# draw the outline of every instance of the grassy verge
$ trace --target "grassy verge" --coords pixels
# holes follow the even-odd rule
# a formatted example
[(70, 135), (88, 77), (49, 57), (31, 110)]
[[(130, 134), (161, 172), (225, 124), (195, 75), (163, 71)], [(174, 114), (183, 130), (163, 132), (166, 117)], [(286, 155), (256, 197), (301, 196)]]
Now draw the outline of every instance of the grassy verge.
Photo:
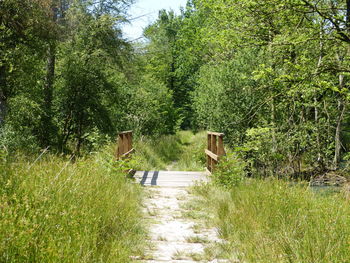
[(243, 181), (238, 185), (227, 190), (211, 185), (200, 186), (195, 188), (195, 192), (202, 197), (200, 202), (202, 207), (216, 216), (210, 222), (219, 228), (221, 237), (229, 242), (223, 248), (231, 259), (238, 259), (242, 262), (304, 262), (350, 262), (349, 246), (350, 242), (350, 208), (349, 203), (341, 194), (323, 195), (316, 194), (305, 185), (291, 186), (289, 183), (273, 179), (265, 180), (252, 179)]
[(197, 171), (203, 170), (205, 166), (205, 159), (204, 152), (206, 140), (206, 133), (202, 132), (194, 134), (190, 131), (181, 131), (174, 135), (169, 135), (154, 139), (146, 139), (140, 140), (135, 143), (135, 147), (137, 150), (135, 156), (134, 154), (135, 169), (140, 170), (166, 170)]
[(79, 159), (72, 163), (65, 159), (54, 156), (46, 156), (41, 160), (33, 164), (22, 161), (8, 163), (4, 160), (0, 161), (0, 262), (127, 262), (131, 262), (130, 256), (140, 254), (145, 234), (143, 230), (139, 205), (141, 192), (138, 186), (129, 183), (116, 165), (108, 150), (84, 159)]

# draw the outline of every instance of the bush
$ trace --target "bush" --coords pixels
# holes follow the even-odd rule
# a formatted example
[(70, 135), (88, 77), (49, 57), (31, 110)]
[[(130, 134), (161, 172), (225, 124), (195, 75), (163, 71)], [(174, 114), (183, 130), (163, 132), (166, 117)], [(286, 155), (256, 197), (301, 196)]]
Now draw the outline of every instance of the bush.
[(173, 93), (163, 84), (153, 78), (145, 77), (140, 80), (139, 86), (130, 87), (132, 101), (126, 100), (127, 106), (127, 113), (123, 122), (128, 123), (135, 133), (150, 136), (157, 136), (167, 134), (174, 134), (180, 125), (180, 121), (178, 111), (174, 106), (173, 97)]
[(228, 154), (222, 158), (217, 166), (215, 171), (213, 175), (214, 182), (218, 185), (223, 186), (229, 188), (231, 188), (238, 185), (243, 179), (245, 175), (245, 170), (244, 172), (245, 165), (243, 161), (239, 159), (235, 153), (232, 153)]
[(39, 104), (30, 99), (23, 96), (17, 96), (10, 99), (9, 104), (10, 111), (6, 119), (5, 125), (0, 126), (0, 147), (6, 147), (9, 151), (24, 150), (27, 152), (33, 152), (38, 150), (40, 144), (39, 139), (40, 127), (41, 123), (40, 117), (42, 114)]

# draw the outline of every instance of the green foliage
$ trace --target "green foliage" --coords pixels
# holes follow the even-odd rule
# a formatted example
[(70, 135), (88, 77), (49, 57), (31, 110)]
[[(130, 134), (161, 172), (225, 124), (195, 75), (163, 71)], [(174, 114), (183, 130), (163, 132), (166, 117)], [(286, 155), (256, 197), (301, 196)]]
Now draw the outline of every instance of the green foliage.
[(205, 156), (204, 152), (206, 140), (206, 132), (201, 132), (194, 134), (189, 131), (180, 131), (173, 135), (162, 136), (156, 139), (148, 138), (143, 138), (135, 143), (135, 147), (137, 150), (133, 158), (135, 166), (132, 168), (140, 170), (169, 170), (192, 171), (196, 171), (203, 170), (205, 166)]
[(24, 96), (19, 95), (10, 99), (9, 102), (10, 111), (8, 112), (7, 121), (7, 125), (0, 130), (0, 147), (6, 147), (8, 151), (23, 150), (30, 151), (36, 151), (38, 147), (38, 138), (37, 136), (40, 129), (40, 119), (37, 118), (42, 114), (40, 106), (34, 101)]
[(0, 195), (2, 215), (0, 219), (0, 257), (2, 262), (130, 262), (130, 256), (140, 253), (144, 242), (144, 232), (140, 212), (140, 190), (137, 186), (126, 181), (125, 176), (121, 171), (124, 167), (120, 167), (107, 150), (86, 158), (78, 159), (73, 163), (68, 159), (45, 155), (34, 163), (21, 160), (6, 164), (5, 169), (0, 169)]
[(50, 147), (61, 152), (73, 152), (77, 154), (96, 150), (99, 146), (114, 137), (118, 131), (133, 129), (137, 135), (151, 135), (174, 134), (179, 124), (179, 110), (174, 108), (173, 92), (161, 80), (144, 70), (144, 57), (134, 51), (130, 43), (123, 38), (121, 28), (128, 7), (131, 1), (117, 0), (94, 3), (90, 1), (51, 1), (41, 0), (33, 1), (4, 0), (0, 3), (1, 9), (0, 13), (1, 39), (0, 49), (4, 51), (0, 57), (0, 119), (2, 142), (10, 151), (23, 149), (28, 150)]
[(179, 126), (177, 110), (174, 106), (172, 93), (164, 84), (146, 76), (137, 84), (138, 86), (134, 87), (131, 96), (131, 101), (128, 101), (129, 106), (127, 109), (126, 121), (134, 131), (138, 134), (153, 136), (167, 134), (174, 134)]
[(245, 170), (245, 164), (238, 157), (236, 153), (229, 153), (221, 159), (219, 163), (216, 167), (212, 177), (215, 184), (225, 187), (229, 189), (234, 187), (241, 183), (243, 181), (246, 174)]
[(259, 101), (259, 94), (253, 95), (253, 90), (256, 86), (256, 82), (250, 78), (251, 74), (256, 62), (254, 59), (256, 53), (246, 49), (240, 51), (236, 60), (218, 63), (216, 62), (209, 63), (201, 67), (197, 80), (197, 85), (193, 95), (193, 106), (195, 113), (195, 122), (197, 126), (203, 129), (217, 130), (225, 132), (226, 137), (229, 142), (240, 143), (243, 137), (242, 130), (247, 129), (252, 123), (257, 121), (257, 116), (252, 116), (250, 113), (252, 109)]
[(245, 262), (345, 262), (350, 261), (348, 252), (349, 234), (349, 219), (350, 211), (348, 203), (341, 194), (323, 195), (314, 192), (303, 183), (295, 185), (279, 180), (273, 179), (264, 180), (248, 179), (228, 191), (221, 188), (216, 188), (212, 186), (202, 186), (197, 188), (197, 193), (203, 197), (202, 206), (206, 211), (214, 213), (214, 217), (211, 223), (218, 227), (222, 237), (229, 242), (222, 247), (229, 256)]
[[(341, 11), (346, 3), (340, 1), (332, 6), (334, 13), (329, 11), (330, 2), (294, 1), (283, 2), (278, 0), (260, 1), (242, 1), (231, 3), (223, 1), (199, 0), (192, 3), (192, 18), (202, 22), (193, 35), (199, 35), (200, 43), (195, 42), (194, 50), (205, 43), (206, 47), (199, 70), (193, 75), (196, 81), (192, 95), (194, 115), (194, 125), (202, 129), (208, 129), (225, 132), (227, 141), (230, 145), (251, 148), (243, 157), (250, 164), (253, 175), (297, 176), (307, 171), (338, 167), (342, 154), (346, 153), (349, 140), (347, 129), (348, 125), (348, 115), (344, 111), (348, 103), (348, 76), (343, 69), (350, 67), (348, 61), (344, 58), (348, 56), (348, 42), (343, 38), (335, 40), (337, 34), (347, 36), (349, 31), (338, 25), (347, 19)], [(250, 134), (256, 130), (259, 134)], [(327, 25), (334, 29), (329, 31)]]
[(136, 147), (137, 151), (134, 157), (137, 163), (135, 169), (144, 170), (166, 170), (169, 165), (173, 162), (178, 160), (178, 158), (182, 151), (181, 144), (178, 135), (166, 135), (160, 137), (156, 139), (148, 138), (149, 139), (144, 138), (136, 143)]
[(207, 133), (202, 131), (200, 132), (194, 133), (190, 131), (181, 131), (178, 133), (182, 146), (182, 151), (178, 158), (177, 162), (172, 165), (172, 170), (183, 171), (200, 171), (204, 170), (206, 162), (206, 157), (204, 153), (204, 149), (206, 148), (207, 140)]
[[(247, 131), (247, 138), (243, 148), (247, 162), (250, 164), (251, 173), (257, 175), (274, 175), (273, 173), (276, 171), (278, 163), (286, 164), (286, 156), (277, 151), (277, 144), (275, 139), (278, 135), (273, 129), (269, 128), (253, 128), (248, 130)], [(283, 146), (287, 148), (288, 144)], [(271, 149), (274, 149), (274, 152), (271, 152)]]
[(190, 8), (187, 10), (182, 10), (182, 14), (177, 17), (173, 11), (160, 10), (157, 21), (145, 29), (144, 34), (149, 41), (145, 48), (147, 52), (144, 56), (147, 62), (144, 67), (147, 72), (166, 85), (168, 89), (172, 91), (174, 104), (181, 119), (181, 128), (186, 129), (192, 127), (193, 115), (191, 104), (192, 103), (190, 94), (194, 87), (195, 83), (195, 75), (201, 64), (204, 45), (200, 45), (199, 35), (195, 33), (201, 21)]
[[(65, 58), (62, 62), (61, 74), (62, 80), (57, 90), (57, 102), (58, 119), (61, 120), (60, 123), (63, 140), (67, 141), (72, 136), (78, 141), (83, 140), (85, 134), (92, 130), (93, 128), (97, 128), (102, 133), (107, 134), (112, 131), (110, 115), (106, 106), (104, 98), (108, 93), (108, 89), (111, 88), (106, 79), (105, 74), (101, 70), (104, 66), (98, 63), (98, 54), (85, 55), (85, 50), (76, 50), (77, 46), (73, 46), (75, 50), (66, 50)], [(96, 52), (99, 53), (98, 49)]]

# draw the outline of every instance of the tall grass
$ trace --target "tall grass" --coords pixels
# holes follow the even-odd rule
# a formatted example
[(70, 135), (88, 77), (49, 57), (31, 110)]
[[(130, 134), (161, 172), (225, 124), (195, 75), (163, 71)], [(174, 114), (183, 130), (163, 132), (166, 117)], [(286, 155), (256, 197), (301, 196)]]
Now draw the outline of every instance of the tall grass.
[(205, 161), (204, 149), (206, 141), (205, 132), (194, 134), (190, 131), (181, 131), (174, 135), (166, 135), (156, 139), (146, 138), (135, 142), (136, 153), (134, 157), (135, 163), (135, 169), (140, 170), (184, 170), (182, 171), (191, 170), (203, 170)]
[(0, 160), (0, 262), (131, 262), (130, 256), (138, 254), (141, 249), (144, 237), (140, 209), (140, 190), (138, 186), (128, 183), (107, 150), (98, 154), (77, 160), (73, 163), (64, 158), (48, 155), (33, 165), (24, 161), (8, 163)]
[(172, 168), (173, 170), (186, 171), (201, 171), (205, 169), (206, 157), (204, 151), (206, 149), (206, 145), (207, 141), (206, 132), (202, 132), (194, 133), (190, 131), (182, 131), (178, 133), (179, 137), (183, 146), (182, 151), (177, 161)]
[(231, 254), (232, 258), (238, 257), (242, 262), (296, 262), (300, 263), (317, 262), (328, 263), (343, 262), (350, 262), (350, 204), (341, 194), (325, 195), (320, 195), (313, 192), (304, 185), (291, 186), (289, 183), (273, 179), (267, 180), (248, 180), (234, 187), (229, 191), (209, 185), (197, 187), (196, 192), (204, 198), (201, 204), (215, 214), (214, 224), (220, 229), (221, 236), (229, 242), (225, 247), (227, 253)]
[(143, 138), (135, 142), (135, 146), (136, 152), (134, 156), (135, 164), (134, 168), (138, 170), (166, 170), (169, 165), (174, 161), (176, 161), (178, 157), (181, 153), (181, 142), (177, 135), (166, 135), (161, 137), (157, 139), (149, 138)]

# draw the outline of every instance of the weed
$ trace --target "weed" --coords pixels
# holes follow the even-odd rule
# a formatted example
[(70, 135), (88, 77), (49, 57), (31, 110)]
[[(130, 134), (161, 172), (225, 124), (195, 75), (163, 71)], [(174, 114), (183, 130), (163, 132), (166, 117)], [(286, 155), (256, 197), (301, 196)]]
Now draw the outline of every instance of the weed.
[(273, 179), (260, 180), (256, 179), (248, 179), (228, 190), (211, 185), (196, 186), (197, 194), (203, 197), (202, 206), (215, 215), (214, 219), (209, 219), (218, 227), (221, 237), (229, 241), (222, 246), (226, 254), (232, 255), (228, 258), (237, 258), (244, 262), (350, 262), (349, 246), (350, 240), (350, 209), (348, 201), (340, 194), (323, 196), (313, 192), (304, 184), (292, 185), (284, 181)]
[(160, 241), (167, 241), (167, 238), (163, 236), (158, 236), (157, 240)]
[(114, 161), (109, 149), (89, 157), (78, 159), (73, 162), (68, 158), (46, 155), (34, 164), (29, 165), (27, 160), (19, 160), (2, 166), (0, 170), (0, 262), (130, 262), (130, 256), (141, 253), (144, 242), (145, 232), (141, 220), (140, 204), (141, 190), (139, 186), (129, 183), (122, 172), (122, 168)]
[(186, 255), (187, 254), (183, 251), (177, 250), (176, 251), (172, 256), (172, 259), (177, 260), (182, 260), (187, 258)]
[(200, 243), (204, 244), (205, 243), (209, 243), (209, 240), (205, 237), (198, 235), (193, 235), (195, 236), (191, 236), (186, 238), (186, 242), (191, 243)]

